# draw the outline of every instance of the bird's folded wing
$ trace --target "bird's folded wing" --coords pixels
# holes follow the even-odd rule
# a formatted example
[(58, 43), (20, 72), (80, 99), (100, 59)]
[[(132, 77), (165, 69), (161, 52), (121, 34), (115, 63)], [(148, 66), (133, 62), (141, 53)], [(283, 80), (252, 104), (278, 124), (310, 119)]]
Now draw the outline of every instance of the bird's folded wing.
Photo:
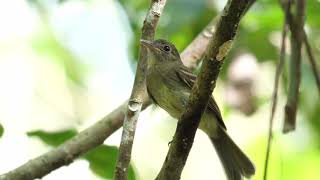
[[(183, 66), (179, 66), (181, 67), (176, 71), (176, 73), (179, 79), (183, 82), (191, 89), (195, 83), (196, 77), (189, 69)], [(223, 121), (220, 110), (215, 100), (214, 100), (213, 96), (211, 96), (208, 103), (208, 107), (206, 108), (210, 108), (214, 113), (221, 127), (223, 127), (225, 130), (226, 128), (226, 127)]]

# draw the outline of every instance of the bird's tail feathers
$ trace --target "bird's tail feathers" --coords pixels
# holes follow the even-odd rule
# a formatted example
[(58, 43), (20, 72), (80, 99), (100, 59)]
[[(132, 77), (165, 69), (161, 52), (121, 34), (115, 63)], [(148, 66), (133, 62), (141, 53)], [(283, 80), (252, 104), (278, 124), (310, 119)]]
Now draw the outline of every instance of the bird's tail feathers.
[(232, 140), (225, 131), (221, 128), (217, 128), (218, 130), (218, 138), (210, 138), (217, 152), (225, 170), (228, 180), (238, 180), (242, 179), (242, 175), (248, 178), (254, 174), (255, 172), (255, 166), (250, 160), (241, 150)]

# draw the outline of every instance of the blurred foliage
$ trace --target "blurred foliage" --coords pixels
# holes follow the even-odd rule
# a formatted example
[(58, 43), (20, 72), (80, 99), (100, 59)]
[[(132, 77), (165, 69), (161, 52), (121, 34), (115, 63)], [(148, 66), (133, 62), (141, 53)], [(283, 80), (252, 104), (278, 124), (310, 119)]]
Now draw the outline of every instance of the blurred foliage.
[[(310, 121), (311, 124), (310, 124), (314, 131), (313, 132), (315, 133), (316, 137), (315, 139), (320, 139), (320, 125), (319, 121), (320, 107), (320, 100), (316, 101), (313, 107), (308, 110), (305, 111), (306, 115), (306, 116)], [(316, 141), (317, 144), (320, 151), (320, 141)]]
[(52, 146), (56, 147), (77, 134), (77, 131), (73, 129), (68, 129), (70, 130), (66, 130), (58, 132), (48, 132), (40, 130), (33, 131), (27, 132), (27, 136), (32, 137), (36, 137), (38, 138), (45, 143), (51, 146)]
[(314, 28), (318, 29), (320, 25), (319, 16), (320, 2), (318, 1), (309, 1), (305, 4), (307, 4), (306, 9), (306, 21), (308, 25), (310, 28)]
[[(306, 179), (311, 180), (319, 178), (318, 172), (318, 168), (320, 163), (320, 159), (319, 152), (315, 145), (309, 146), (303, 149), (299, 149), (298, 144), (290, 144), (290, 142), (286, 142), (281, 140), (281, 134), (275, 134), (273, 144), (271, 150), (268, 173), (268, 179), (272, 180), (277, 179), (281, 180), (286, 179), (295, 180)], [(256, 180), (263, 179), (263, 175), (265, 159), (266, 140), (265, 136), (261, 137), (258, 137), (255, 142), (251, 142), (247, 150), (252, 156), (251, 157), (255, 163), (257, 171), (256, 175), (251, 179)]]
[(1, 138), (4, 132), (4, 129), (2, 125), (0, 123), (0, 138)]
[[(301, 112), (305, 118), (305, 119), (309, 121), (310, 125), (310, 127), (314, 130), (313, 133), (316, 137), (314, 138), (319, 139), (320, 139), (320, 123), (319, 119), (320, 111), (320, 101), (319, 94), (320, 92), (315, 89), (317, 89), (313, 75), (313, 74), (310, 70), (310, 69), (309, 65), (304, 64), (302, 68), (301, 90), (301, 95), (299, 107), (299, 112)], [(319, 151), (320, 149), (320, 141), (319, 141), (314, 142), (318, 145)]]
[(83, 85), (83, 80), (88, 70), (85, 65), (81, 64), (79, 60), (65, 47), (60, 43), (48, 28), (43, 28), (44, 32), (40, 32), (33, 38), (32, 43), (32, 47), (37, 51), (42, 53), (39, 53), (43, 56), (47, 56), (48, 57), (56, 63), (61, 65), (64, 69), (67, 76), (70, 80), (79, 85)]
[(42, 21), (41, 27), (34, 37), (32, 38), (31, 43), (32, 47), (41, 55), (45, 57), (50, 57), (49, 59), (53, 60), (55, 63), (59, 64), (64, 69), (68, 79), (72, 81), (78, 85), (84, 85), (83, 82), (84, 78), (89, 70), (89, 69), (86, 65), (81, 63), (78, 58), (72, 53), (70, 49), (63, 44), (55, 35), (54, 32), (50, 26), (47, 12), (46, 7), (46, 3), (41, 1), (35, 0), (29, 0), (30, 4), (34, 7)]
[(228, 65), (230, 64), (235, 57), (242, 53), (252, 53), (257, 59), (260, 62), (268, 61), (273, 60), (277, 60), (279, 52), (278, 48), (273, 45), (270, 39), (271, 34), (277, 31), (279, 32), (283, 25), (283, 14), (281, 9), (279, 6), (278, 1), (269, 1), (257, 1), (250, 9), (245, 15), (241, 22), (239, 31), (232, 49), (226, 61), (221, 73), (220, 78), (226, 78), (226, 73)]
[[(181, 52), (192, 40), (209, 22), (217, 13), (213, 6), (207, 3), (209, 2), (203, 0), (199, 1), (187, 0), (175, 0), (173, 1), (167, 1), (167, 3), (163, 15), (161, 16), (159, 24), (157, 28), (156, 34), (156, 38), (161, 38), (168, 39), (176, 44), (176, 46)], [(148, 8), (150, 4), (150, 1), (125, 1), (121, 0), (121, 4), (122, 4), (126, 11), (132, 27), (134, 34), (135, 34), (135, 38), (131, 45), (132, 50), (135, 58), (133, 59), (137, 60), (138, 55), (139, 41), (141, 33), (141, 28)]]
[[(299, 109), (299, 116), (298, 121), (308, 122), (314, 136), (314, 143), (303, 150), (303, 154), (294, 152), (289, 148), (296, 148), (279, 143), (276, 139), (272, 149), (271, 165), (269, 171), (269, 179), (314, 179), (318, 177), (317, 173), (320, 162), (320, 123), (319, 119), (320, 109), (320, 101), (319, 94), (315, 85), (315, 81), (305, 54), (303, 54), (304, 59), (302, 63), (302, 80)], [(265, 0), (261, 0), (256, 2), (243, 19), (237, 37), (230, 54), (224, 64), (220, 78), (226, 80), (226, 74), (229, 65), (235, 57), (244, 52), (253, 54), (259, 62), (264, 62), (269, 61), (276, 65), (279, 58), (279, 48), (273, 40), (274, 33), (280, 34), (283, 23), (283, 13), (277, 1)], [(156, 34), (156, 38), (163, 38), (172, 41), (181, 52), (192, 40), (206, 25), (209, 21), (219, 13), (219, 9), (213, 0), (169, 0), (167, 4), (158, 26)], [(86, 76), (88, 75), (89, 68), (78, 59), (82, 57), (77, 57), (56, 38), (55, 34), (49, 25), (46, 13), (42, 9), (38, 14), (43, 19), (43, 23), (39, 29), (41, 29), (31, 40), (31, 47), (42, 56), (44, 60), (51, 60), (63, 67), (69, 80), (78, 84), (82, 85)], [(89, 162), (91, 170), (98, 175), (107, 179), (112, 179), (117, 155), (117, 148), (112, 146), (101, 145), (82, 156)], [(150, 0), (138, 1), (131, 1), (119, 0), (127, 14), (134, 35), (134, 39), (131, 43), (130, 53), (132, 53), (135, 58), (129, 58), (135, 60), (133, 64), (137, 61), (140, 35), (144, 17), (150, 4)], [(308, 1), (307, 4), (306, 28), (312, 45), (314, 49), (316, 59), (319, 59), (319, 45), (316, 41), (320, 39), (320, 33), (319, 29), (320, 25), (319, 17), (320, 1)], [(27, 136), (38, 138), (46, 144), (55, 147), (79, 133), (74, 129), (56, 132), (48, 132), (40, 130), (28, 132)], [(252, 179), (262, 179), (263, 168), (265, 155), (266, 138), (257, 136), (256, 141), (250, 143), (248, 150), (249, 154), (253, 155), (253, 161), (257, 163), (257, 175)], [(270, 97), (258, 97), (257, 103), (262, 106), (270, 101)], [(287, 84), (286, 68), (283, 74), (282, 83), (285, 93)], [(135, 174), (131, 165), (129, 171), (129, 179), (135, 179)], [(224, 115), (235, 112), (230, 107), (223, 110)], [(3, 135), (4, 129), (0, 123), (0, 137)], [(267, 122), (268, 113), (265, 119)], [(65, 0), (60, 0), (60, 2), (65, 2)], [(269, 84), (265, 86), (274, 86)]]
[[(240, 53), (245, 52), (253, 53), (259, 61), (263, 61), (278, 60), (278, 48), (273, 45), (270, 40), (271, 33), (281, 30), (283, 22), (283, 12), (279, 5), (278, 1), (262, 0), (264, 1), (257, 1), (244, 17), (241, 24), (237, 40), (233, 46), (234, 47), (227, 58), (224, 67), (226, 67), (230, 64), (232, 59)], [(192, 40), (208, 23), (212, 18), (216, 16), (218, 12), (216, 7), (212, 1), (201, 0), (197, 1), (187, 0), (176, 0), (172, 1), (168, 1), (163, 14), (160, 19), (160, 22), (157, 28), (156, 34), (156, 38), (164, 38), (173, 42), (181, 52)], [(126, 11), (135, 35), (135, 38), (131, 45), (132, 51), (136, 61), (138, 56), (139, 41), (144, 17), (150, 4), (150, 1), (128, 1), (120, 0)], [(316, 1), (309, 1), (307, 7), (307, 23), (310, 27), (319, 26), (320, 22), (318, 18), (318, 11), (320, 8), (320, 3)], [(225, 78), (226, 68), (223, 68), (220, 78)]]
[[(117, 160), (117, 158), (118, 148), (114, 146), (101, 145), (96, 148), (90, 151), (84, 155), (83, 156), (90, 164), (90, 168), (93, 172), (102, 177), (108, 179), (114, 179), (114, 171)], [(135, 175), (132, 166), (130, 165), (128, 172), (128, 180), (135, 180)]]

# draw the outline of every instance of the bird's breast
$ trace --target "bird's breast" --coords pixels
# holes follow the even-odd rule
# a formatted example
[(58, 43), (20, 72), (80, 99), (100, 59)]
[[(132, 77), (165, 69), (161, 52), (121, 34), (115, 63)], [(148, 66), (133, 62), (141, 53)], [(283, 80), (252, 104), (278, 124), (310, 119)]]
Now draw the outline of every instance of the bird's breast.
[(173, 117), (178, 119), (183, 111), (187, 101), (188, 96), (183, 90), (179, 89), (174, 85), (175, 83), (171, 80), (168, 78), (169, 74), (161, 74), (155, 70), (150, 72), (147, 75), (147, 86), (148, 92), (150, 96), (160, 107), (166, 111)]
[[(158, 70), (155, 69), (148, 71), (146, 79), (147, 83), (147, 87), (149, 95), (155, 102), (159, 106), (166, 111), (173, 117), (179, 119), (185, 108), (187, 104), (190, 93), (190, 90), (180, 86), (179, 89), (179, 82), (174, 82), (179, 78), (172, 78), (173, 75), (169, 73), (167, 74), (161, 74)], [(207, 133), (212, 137), (216, 136), (217, 121), (213, 112), (207, 109), (201, 120), (199, 127), (201, 129)], [(171, 78), (168, 77), (171, 76)]]

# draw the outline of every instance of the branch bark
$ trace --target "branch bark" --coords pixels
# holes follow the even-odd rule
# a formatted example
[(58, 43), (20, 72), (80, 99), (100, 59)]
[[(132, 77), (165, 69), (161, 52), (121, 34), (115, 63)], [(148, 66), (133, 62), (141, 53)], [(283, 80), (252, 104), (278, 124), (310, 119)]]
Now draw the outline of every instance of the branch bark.
[[(145, 78), (147, 66), (147, 50), (144, 46), (140, 46), (139, 59), (135, 79), (130, 99), (128, 105), (126, 114), (123, 125), (123, 129), (121, 141), (119, 149), (118, 159), (116, 164), (115, 173), (115, 180), (123, 180), (127, 179), (128, 169), (131, 157), (131, 153), (135, 134), (136, 126), (146, 92)], [(144, 23), (142, 28), (142, 32), (141, 39), (152, 40), (154, 39), (155, 31), (160, 17), (162, 13), (164, 7), (166, 3), (166, 0), (152, 0), (149, 10), (145, 18)]]
[(205, 53), (204, 61), (193, 88), (185, 111), (178, 122), (177, 128), (164, 163), (156, 179), (159, 180), (172, 180), (179, 179), (189, 153), (193, 143), (194, 137), (202, 115), (207, 105), (209, 98), (211, 95), (215, 86), (217, 78), (224, 60), (230, 49), (234, 40), (241, 18), (252, 3), (250, 0), (229, 0), (220, 17), (215, 32), (210, 40), (208, 48)]
[[(122, 126), (125, 114), (125, 110), (128, 103), (128, 100), (118, 107), (113, 111), (104, 117), (96, 123), (80, 133), (71, 139), (62, 144), (58, 147), (29, 161), (17, 168), (7, 173), (0, 176), (0, 180), (30, 180), (40, 178), (61, 167), (70, 164), (76, 158), (103, 143), (106, 138), (107, 138)], [(192, 43), (187, 47), (193, 47), (198, 46), (194, 43), (197, 42), (200, 44), (208, 44), (210, 38), (206, 36), (202, 37), (199, 34)], [(189, 48), (188, 56), (184, 56), (182, 60), (187, 67), (191, 68), (193, 67), (188, 66), (189, 57), (197, 56), (194, 54), (199, 54), (196, 50), (196, 48)], [(144, 92), (143, 98), (143, 102), (142, 111), (151, 104), (151, 102), (146, 92)], [(213, 28), (214, 24), (212, 24), (200, 33), (204, 35), (207, 30)], [(201, 47), (206, 50), (207, 46), (206, 46)], [(202, 59), (196, 59), (196, 61), (200, 61)], [(200, 58), (202, 55), (200, 53)]]
[(296, 118), (298, 102), (299, 94), (299, 90), (301, 78), (301, 69), (302, 43), (304, 39), (304, 35), (305, 1), (303, 0), (297, 0), (295, 5), (296, 9), (295, 12), (297, 13), (292, 15), (292, 21), (289, 25), (291, 33), (291, 59), (289, 69), (289, 86), (288, 93), (287, 102), (285, 106), (285, 117), (283, 129), (283, 132), (286, 133), (294, 130), (296, 126)]

